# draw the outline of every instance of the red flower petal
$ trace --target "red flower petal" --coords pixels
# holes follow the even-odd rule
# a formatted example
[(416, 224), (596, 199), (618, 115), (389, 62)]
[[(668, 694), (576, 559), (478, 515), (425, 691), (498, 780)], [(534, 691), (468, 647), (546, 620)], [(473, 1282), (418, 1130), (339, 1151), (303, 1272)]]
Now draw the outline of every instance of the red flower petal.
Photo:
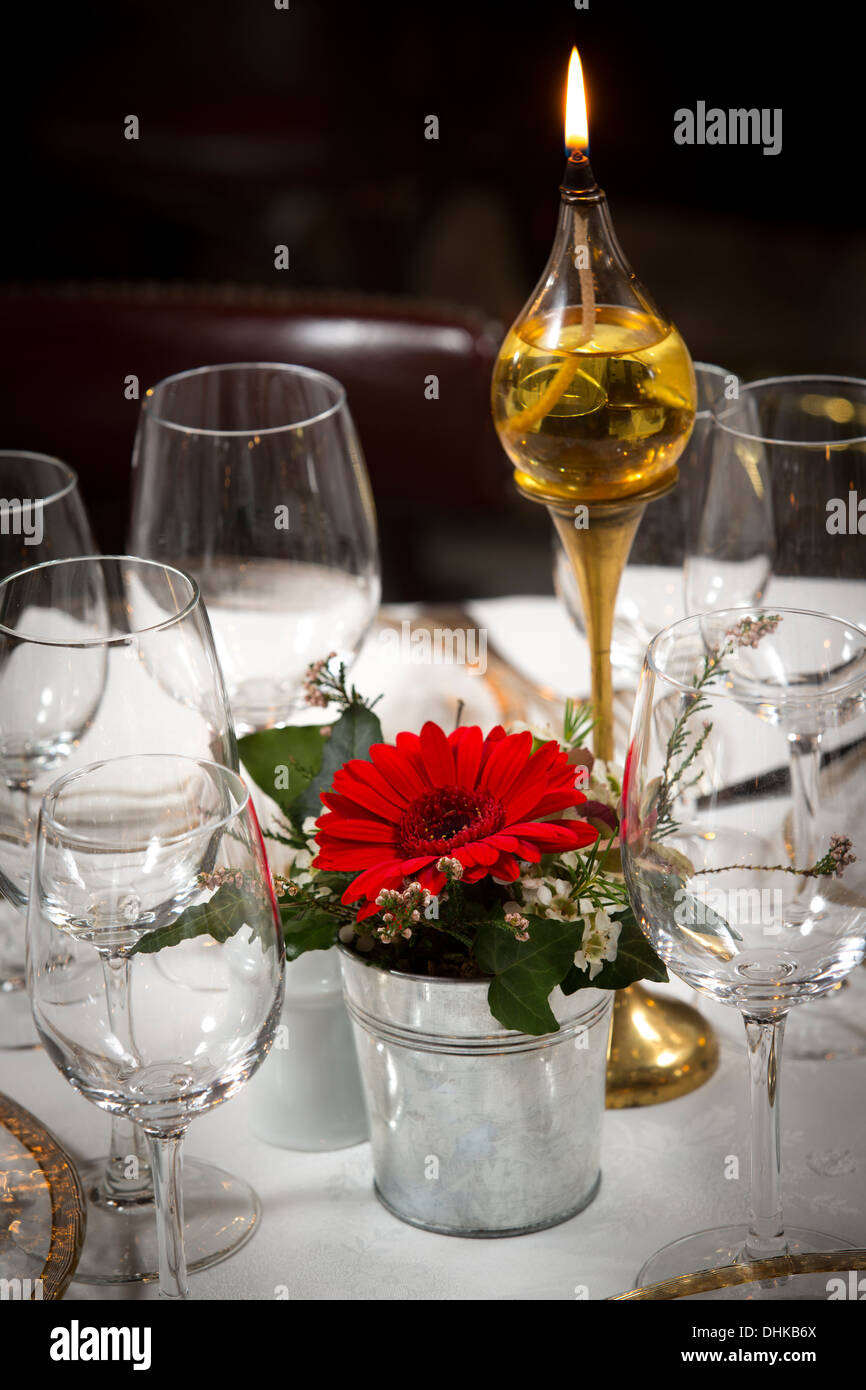
[(375, 786), (370, 785), (370, 773), (377, 775), (372, 765), (356, 759), (345, 764), (335, 775), (333, 784), (335, 791), (350, 798), (360, 806), (393, 823), (398, 823), (403, 812)]
[(396, 740), (396, 750), (406, 762), (411, 770), (418, 778), (424, 787), (429, 789), (432, 785), (422, 757), (420, 739), (416, 733), (404, 732), (397, 735)]
[[(361, 806), (349, 797), (332, 791), (321, 793), (321, 799), (324, 807), (337, 813), (351, 817), (368, 819), (373, 822), (380, 822), (382, 818), (366, 808)], [(326, 814), (324, 811), (316, 822), (317, 826), (322, 824)]]
[(532, 744), (532, 735), (528, 730), (517, 735), (502, 740), (493, 751), (484, 767), (479, 783), (479, 789), (486, 790), (504, 801), (509, 791), (523, 771), (528, 761)]
[(330, 842), (321, 848), (313, 862), (316, 868), (351, 872), (379, 865), (389, 858), (389, 851), (381, 846), (370, 845), (366, 846), (345, 845), (340, 842)]
[(346, 905), (361, 897), (366, 896), (373, 900), (383, 888), (402, 888), (404, 879), (431, 862), (427, 859), (385, 859), (359, 875), (344, 891), (341, 901)]
[(466, 726), (453, 731), (449, 738), (456, 764), (456, 780), (458, 785), (471, 789), (475, 788), (480, 767), (484, 742), (481, 729), (477, 726)]
[(408, 801), (415, 798), (426, 790), (427, 785), (413, 767), (410, 761), (399, 753), (397, 749), (387, 744), (374, 744), (369, 751), (374, 765), (397, 793)]
[(322, 844), (324, 840), (333, 839), (364, 844), (375, 843), (392, 845), (396, 851), (398, 844), (394, 825), (384, 821), (378, 821), (363, 817), (355, 818), (339, 815), (332, 815), (324, 819), (318, 833), (318, 844)]
[(529, 760), (523, 775), (507, 800), (507, 811), (509, 820), (516, 820), (534, 811), (537, 804), (550, 789), (552, 765), (556, 760), (558, 750), (555, 744), (548, 743), (536, 751)]
[(423, 726), (420, 736), (421, 752), (425, 767), (432, 783), (439, 786), (454, 785), (456, 780), (456, 771), (451, 748), (442, 729), (428, 720)]
[(562, 847), (568, 849), (590, 843), (598, 838), (598, 832), (584, 821), (564, 821), (526, 822), (507, 826), (507, 832), (537, 843), (545, 843), (557, 848)]

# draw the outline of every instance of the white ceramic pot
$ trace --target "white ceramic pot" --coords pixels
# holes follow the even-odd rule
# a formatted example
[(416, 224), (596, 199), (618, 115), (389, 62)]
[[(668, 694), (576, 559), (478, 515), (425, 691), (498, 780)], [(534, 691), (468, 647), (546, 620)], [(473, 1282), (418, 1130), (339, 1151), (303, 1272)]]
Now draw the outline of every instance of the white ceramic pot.
[(286, 965), (285, 992), (281, 1022), (269, 1057), (248, 1085), (251, 1127), (258, 1137), (276, 1146), (303, 1151), (327, 1151), (350, 1146), (368, 1139), (368, 1126), (355, 1047), (343, 997), (338, 950), (325, 951), (313, 951)]

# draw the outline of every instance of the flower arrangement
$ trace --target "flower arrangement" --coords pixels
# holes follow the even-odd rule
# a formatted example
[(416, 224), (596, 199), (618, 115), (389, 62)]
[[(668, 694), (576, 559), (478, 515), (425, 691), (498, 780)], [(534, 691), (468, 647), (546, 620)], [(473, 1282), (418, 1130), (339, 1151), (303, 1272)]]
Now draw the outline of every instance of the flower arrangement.
[(251, 734), (240, 741), (241, 757), (255, 783), (279, 805), (283, 823), (265, 834), (283, 848), (284, 863), (275, 879), (288, 959), (341, 942), (378, 968), (449, 978), (489, 980), (488, 1000), (492, 1015), (506, 1028), (541, 1036), (559, 1028), (548, 1000), (557, 986), (567, 995), (586, 987), (617, 989), (643, 978), (664, 982), (667, 971), (640, 931), (629, 906), (620, 864), (617, 809), (621, 791), (618, 771), (595, 760), (583, 744), (593, 722), (585, 709), (567, 705), (562, 739), (530, 729), (459, 727), (447, 734), (433, 722), (386, 745), (373, 705), (347, 687), (344, 667), (333, 670), (331, 657), (310, 667), (305, 691), (312, 706), (338, 708), (338, 717), (324, 727), (305, 725)]
[[(331, 724), (287, 727), (254, 733), (240, 740), (241, 757), (254, 782), (279, 805), (283, 821), (265, 835), (281, 847), (284, 861), (272, 881), (289, 960), (341, 943), (379, 968), (418, 975), (488, 981), (490, 1013), (506, 1028), (538, 1036), (558, 1030), (549, 997), (558, 986), (566, 996), (584, 988), (620, 989), (641, 979), (667, 981), (666, 967), (637, 926), (622, 872), (620, 837), (641, 857), (677, 920), (700, 921), (706, 934), (737, 941), (736, 927), (686, 891), (696, 867), (665, 840), (676, 830), (674, 803), (701, 775), (699, 757), (713, 726), (691, 727), (694, 717), (708, 708), (703, 693), (726, 672), (722, 661), (740, 646), (755, 646), (780, 620), (766, 616), (758, 623), (746, 617), (706, 656), (669, 737), (662, 774), (647, 787), (638, 807), (632, 803), (633, 748), (628, 751), (622, 787), (618, 769), (599, 762), (583, 744), (593, 724), (587, 709), (568, 702), (560, 740), (547, 730), (459, 727), (447, 734), (433, 722), (386, 745), (374, 706), (347, 686), (344, 666), (331, 670), (331, 657), (310, 666), (305, 690), (310, 706), (338, 710)], [(172, 926), (147, 933), (132, 950), (152, 952), (205, 932), (220, 940), (245, 926), (257, 933), (269, 910), (228, 867), (215, 865), (198, 886), (212, 895), (188, 908)], [(837, 878), (854, 859), (849, 837), (835, 834), (826, 853), (810, 866), (756, 865), (752, 869)], [(620, 801), (632, 808), (620, 823)]]

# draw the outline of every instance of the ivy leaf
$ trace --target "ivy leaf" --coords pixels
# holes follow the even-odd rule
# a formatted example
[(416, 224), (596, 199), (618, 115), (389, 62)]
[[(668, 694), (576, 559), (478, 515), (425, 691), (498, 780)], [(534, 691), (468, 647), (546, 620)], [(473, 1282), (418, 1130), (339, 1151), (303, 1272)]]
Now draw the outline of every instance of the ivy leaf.
[(269, 904), (250, 893), (231, 885), (223, 884), (208, 901), (188, 907), (171, 925), (144, 934), (127, 954), (152, 953), (202, 935), (210, 936), (222, 944), (246, 925), (259, 937), (266, 948), (274, 942), (273, 918)]
[(352, 703), (334, 723), (330, 737), (322, 741), (323, 751), (315, 774), (304, 787), (295, 807), (295, 813), (304, 817), (321, 815), (324, 809), (319, 794), (331, 788), (335, 772), (350, 759), (368, 759), (370, 746), (384, 740), (379, 719), (369, 708), (356, 701)]
[(669, 979), (665, 965), (657, 955), (639, 927), (631, 907), (623, 913), (611, 914), (611, 919), (619, 922), (621, 927), (617, 945), (617, 955), (613, 961), (605, 961), (600, 972), (590, 981), (588, 970), (582, 970), (573, 963), (561, 985), (564, 994), (569, 995), (582, 988), (621, 989), (642, 979), (663, 983)]
[(583, 929), (580, 923), (555, 921), (532, 916), (528, 918), (530, 940), (521, 942), (492, 922), (481, 924), (475, 938), (474, 951), (482, 970), (494, 976), (488, 991), (488, 1001), (493, 1016), (506, 1028), (534, 1035), (558, 1031), (559, 1025), (549, 1005), (549, 995), (566, 975), (580, 944)]
[(326, 742), (318, 726), (310, 725), (267, 730), (243, 736), (238, 742), (240, 757), (252, 779), (261, 790), (275, 801), (284, 815), (290, 818), (297, 813), (296, 803), (320, 771)]
[(294, 961), (309, 950), (327, 950), (335, 945), (338, 939), (339, 923), (328, 911), (307, 907), (297, 907), (290, 902), (279, 905), (284, 937), (286, 961)]

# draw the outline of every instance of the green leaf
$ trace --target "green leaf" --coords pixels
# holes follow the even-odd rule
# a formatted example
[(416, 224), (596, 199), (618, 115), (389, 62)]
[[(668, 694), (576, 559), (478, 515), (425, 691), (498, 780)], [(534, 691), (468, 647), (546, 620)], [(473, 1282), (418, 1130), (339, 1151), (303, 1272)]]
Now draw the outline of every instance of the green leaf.
[(611, 919), (621, 924), (615, 961), (605, 961), (600, 972), (590, 981), (588, 969), (583, 971), (573, 964), (561, 985), (563, 993), (569, 995), (582, 988), (619, 989), (644, 979), (662, 983), (668, 980), (668, 972), (663, 962), (657, 955), (639, 927), (632, 909), (628, 908), (624, 913), (611, 914)]
[(330, 737), (323, 741), (323, 752), (316, 773), (305, 786), (295, 808), (295, 814), (318, 817), (324, 809), (319, 794), (331, 788), (335, 772), (346, 762), (354, 758), (368, 760), (370, 745), (384, 740), (379, 719), (371, 710), (358, 701), (349, 706), (333, 725)]
[(223, 943), (245, 926), (249, 926), (253, 934), (261, 939), (265, 948), (275, 940), (272, 911), (269, 904), (250, 893), (224, 883), (208, 901), (188, 907), (171, 926), (157, 929), (142, 936), (127, 954), (152, 953), (202, 935), (208, 935), (218, 942)]
[(308, 908), (295, 908), (292, 903), (281, 904), (280, 909), (287, 961), (292, 961), (311, 950), (327, 950), (335, 945), (338, 938), (339, 924), (335, 918), (326, 911)]
[(548, 1002), (551, 992), (565, 976), (580, 945), (583, 927), (580, 923), (556, 921), (532, 916), (528, 918), (530, 939), (521, 943), (504, 929), (491, 922), (480, 925), (475, 940), (475, 955), (483, 971), (494, 976), (488, 991), (488, 1001), (493, 1016), (506, 1028), (534, 1035), (558, 1031), (558, 1024)]
[(326, 742), (318, 726), (310, 725), (267, 730), (242, 737), (238, 742), (240, 757), (251, 777), (258, 787), (276, 802), (283, 814), (291, 818), (297, 811), (296, 803), (320, 771)]

